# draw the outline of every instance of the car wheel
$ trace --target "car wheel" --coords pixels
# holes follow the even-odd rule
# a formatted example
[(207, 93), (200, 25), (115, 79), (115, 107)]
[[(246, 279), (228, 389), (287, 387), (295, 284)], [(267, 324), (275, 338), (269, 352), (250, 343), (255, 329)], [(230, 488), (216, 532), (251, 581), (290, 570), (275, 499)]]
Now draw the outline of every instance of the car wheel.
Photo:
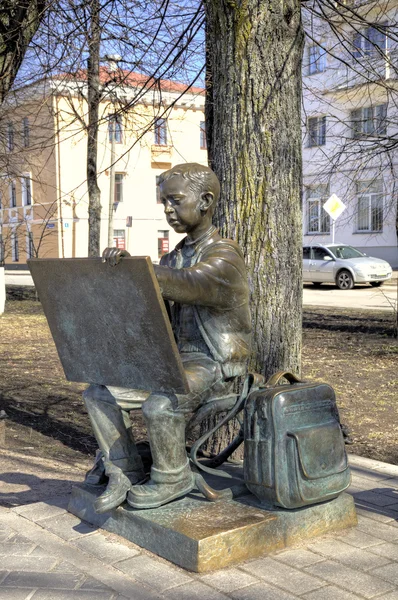
[(354, 281), (352, 276), (350, 272), (346, 270), (343, 270), (338, 273), (336, 280), (336, 284), (339, 289), (344, 290), (348, 290), (353, 288), (354, 286)]
[(385, 282), (381, 281), (374, 281), (369, 284), (373, 287), (380, 287)]
[(320, 287), (322, 284), (322, 282), (312, 282), (315, 287)]

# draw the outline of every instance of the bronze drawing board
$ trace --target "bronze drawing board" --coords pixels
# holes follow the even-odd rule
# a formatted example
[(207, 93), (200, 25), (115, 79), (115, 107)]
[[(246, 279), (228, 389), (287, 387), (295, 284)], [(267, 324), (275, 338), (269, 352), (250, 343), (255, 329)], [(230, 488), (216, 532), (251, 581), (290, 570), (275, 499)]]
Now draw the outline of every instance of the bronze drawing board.
[(186, 393), (188, 389), (186, 378), (166, 310), (151, 261), (149, 257), (133, 257), (124, 259), (113, 268), (99, 258), (51, 259), (30, 259), (28, 264), (66, 376), (69, 381), (82, 382), (170, 393)]

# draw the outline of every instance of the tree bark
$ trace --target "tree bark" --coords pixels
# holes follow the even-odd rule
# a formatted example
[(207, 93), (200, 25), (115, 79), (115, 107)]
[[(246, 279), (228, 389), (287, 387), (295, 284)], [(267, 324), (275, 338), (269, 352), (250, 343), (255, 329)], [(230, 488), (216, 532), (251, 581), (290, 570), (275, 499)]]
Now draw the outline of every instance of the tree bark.
[(300, 373), (302, 286), (301, 273), (302, 267), (301, 191), (302, 179), (301, 152), (301, 64), (304, 40), (299, 0), (205, 0), (207, 23), (207, 94), (206, 117), (210, 163), (221, 181), (221, 197), (214, 219), (223, 236), (238, 240), (245, 253), (251, 294), (253, 336), (251, 368), (268, 376), (281, 369)]
[(91, 16), (89, 38), (89, 53), (87, 73), (88, 97), (88, 128), (87, 151), (87, 182), (89, 203), (88, 210), (88, 256), (100, 256), (101, 200), (100, 189), (97, 182), (97, 159), (98, 129), (100, 94), (100, 80), (99, 73), (100, 51), (101, 34), (100, 25), (100, 5), (99, 0), (90, 0), (90, 10)]

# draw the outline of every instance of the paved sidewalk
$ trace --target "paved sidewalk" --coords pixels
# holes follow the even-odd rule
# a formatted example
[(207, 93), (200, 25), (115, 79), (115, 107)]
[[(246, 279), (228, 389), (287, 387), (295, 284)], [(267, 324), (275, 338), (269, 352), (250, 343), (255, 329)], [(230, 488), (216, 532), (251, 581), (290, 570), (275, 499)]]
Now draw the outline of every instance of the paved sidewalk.
[(225, 600), (229, 598), (237, 600), (346, 600), (363, 599), (398, 600), (398, 467), (351, 455), (353, 481), (350, 490), (357, 501), (359, 527), (311, 541), (307, 545), (243, 563), (237, 567), (202, 575), (186, 572), (118, 537), (92, 528), (66, 512), (67, 497), (11, 508), (0, 507), (0, 600), (151, 600), (157, 598), (177, 600)]

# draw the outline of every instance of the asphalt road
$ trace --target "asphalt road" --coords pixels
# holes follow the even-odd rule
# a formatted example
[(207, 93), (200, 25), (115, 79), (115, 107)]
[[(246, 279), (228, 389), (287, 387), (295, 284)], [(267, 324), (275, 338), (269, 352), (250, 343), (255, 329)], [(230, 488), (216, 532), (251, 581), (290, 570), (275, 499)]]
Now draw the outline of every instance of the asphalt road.
[[(397, 299), (396, 272), (393, 280), (378, 288), (374, 288), (368, 285), (357, 286), (351, 290), (339, 290), (334, 286), (323, 284), (320, 288), (316, 288), (311, 284), (305, 284), (303, 290), (303, 302), (305, 306), (317, 306), (384, 310), (388, 311), (397, 310)], [(25, 272), (6, 271), (5, 276), (6, 284), (13, 285), (33, 285), (32, 279), (29, 273)]]
[(304, 306), (316, 306), (367, 309), (393, 311), (397, 311), (397, 290), (396, 281), (390, 284), (386, 284), (378, 288), (374, 288), (368, 285), (355, 286), (352, 290), (339, 290), (334, 286), (323, 284), (320, 288), (316, 288), (311, 284), (305, 284), (303, 291), (303, 302)]

